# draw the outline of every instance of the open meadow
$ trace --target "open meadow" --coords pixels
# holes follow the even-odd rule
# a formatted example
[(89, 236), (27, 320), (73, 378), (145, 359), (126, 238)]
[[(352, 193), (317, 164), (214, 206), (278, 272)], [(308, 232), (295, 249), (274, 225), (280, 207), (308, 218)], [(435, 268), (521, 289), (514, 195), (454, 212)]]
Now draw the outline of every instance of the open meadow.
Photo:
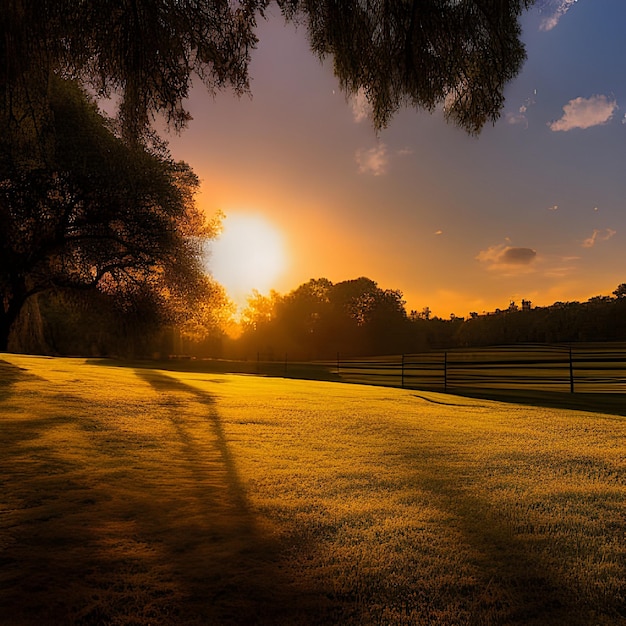
[(189, 625), (237, 624), (626, 625), (626, 417), (558, 408), (543, 408), (413, 390), (239, 375), (118, 367), (110, 362), (8, 355), (0, 355), (0, 621), (5, 626), (60, 624)]

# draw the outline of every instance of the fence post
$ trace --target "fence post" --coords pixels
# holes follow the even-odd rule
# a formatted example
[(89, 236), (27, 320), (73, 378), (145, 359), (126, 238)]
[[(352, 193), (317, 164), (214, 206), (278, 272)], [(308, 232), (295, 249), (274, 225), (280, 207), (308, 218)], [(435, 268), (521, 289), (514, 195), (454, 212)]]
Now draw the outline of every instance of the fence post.
[(448, 368), (447, 351), (445, 351), (444, 354), (444, 391), (447, 391), (448, 383)]
[(401, 388), (403, 388), (404, 390), (405, 384), (405, 356), (406, 355), (402, 354), (401, 365)]
[(573, 361), (572, 348), (570, 344), (569, 349), (569, 364), (570, 386), (570, 393), (574, 393), (574, 376)]

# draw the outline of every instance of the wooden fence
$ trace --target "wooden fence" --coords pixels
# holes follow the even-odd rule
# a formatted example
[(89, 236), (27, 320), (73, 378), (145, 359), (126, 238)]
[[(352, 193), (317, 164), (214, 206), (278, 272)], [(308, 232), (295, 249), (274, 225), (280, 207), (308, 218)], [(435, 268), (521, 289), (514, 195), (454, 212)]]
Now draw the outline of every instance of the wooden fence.
[(454, 350), (395, 356), (355, 359), (342, 359), (339, 354), (335, 363), (327, 362), (326, 367), (334, 369), (338, 379), (347, 382), (392, 386), (407, 388), (452, 391), (456, 389), (493, 389), (586, 392), (626, 392), (626, 343), (605, 343), (599, 344), (547, 345), (543, 344)]

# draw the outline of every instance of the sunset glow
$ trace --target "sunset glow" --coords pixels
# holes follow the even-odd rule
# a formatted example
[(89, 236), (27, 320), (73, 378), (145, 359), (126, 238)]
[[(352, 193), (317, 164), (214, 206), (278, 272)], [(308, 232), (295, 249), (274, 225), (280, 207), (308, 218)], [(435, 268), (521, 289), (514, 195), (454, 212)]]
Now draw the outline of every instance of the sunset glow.
[(217, 281), (221, 283), (238, 306), (245, 305), (247, 295), (253, 290), (264, 293), (275, 287), (276, 281), (285, 270), (287, 261), (285, 246), (282, 235), (271, 222), (260, 215), (243, 213), (233, 213), (226, 216), (222, 232), (218, 238), (210, 244), (208, 263), (211, 272)]
[[(428, 308), (440, 317), (495, 310), (526, 298), (536, 307), (606, 295), (625, 280), (626, 189), (624, 147), (626, 143), (626, 91), (617, 60), (626, 55), (626, 42), (616, 25), (623, 23), (626, 2), (615, 0), (603, 2), (601, 11), (594, 2), (560, 3), (543, 0), (522, 17), (527, 56), (522, 72), (508, 85), (501, 118), (475, 138), (446, 123), (439, 108), (432, 113), (401, 110), (381, 133), (374, 132), (361, 98), (346, 101), (328, 60), (322, 64), (310, 52), (305, 34), (273, 18), (258, 23), (259, 45), (252, 58), (252, 97), (239, 98), (228, 92), (211, 99), (201, 87), (190, 94), (191, 125), (180, 136), (170, 135), (170, 146), (175, 156), (189, 162), (202, 179), (202, 205), (208, 216), (222, 209), (230, 222), (238, 219), (239, 207), (252, 207), (289, 241), (289, 263), (273, 258), (278, 247), (263, 242), (255, 253), (245, 244), (219, 242), (207, 266), (241, 302), (245, 288), (275, 289), (284, 295), (314, 277), (338, 282), (366, 275), (384, 288), (402, 290), (408, 310)], [(231, 258), (236, 267), (224, 267), (225, 257)], [(237, 256), (245, 249), (246, 259)]]

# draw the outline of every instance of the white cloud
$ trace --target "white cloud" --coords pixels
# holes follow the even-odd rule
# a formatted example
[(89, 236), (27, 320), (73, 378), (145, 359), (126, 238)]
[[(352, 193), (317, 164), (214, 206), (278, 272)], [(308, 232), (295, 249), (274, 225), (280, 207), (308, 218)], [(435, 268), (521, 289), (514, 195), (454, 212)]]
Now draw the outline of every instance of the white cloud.
[(615, 235), (617, 231), (609, 228), (602, 230), (594, 229), (593, 234), (582, 242), (582, 247), (589, 248), (593, 247), (597, 242), (601, 242), (606, 241), (610, 239)]
[(549, 207), (548, 206), (548, 210), (553, 211), (557, 211), (559, 208), (559, 206), (555, 204)]
[(613, 116), (618, 107), (616, 100), (609, 100), (605, 95), (596, 95), (587, 99), (580, 97), (573, 99), (563, 107), (564, 114), (560, 119), (549, 124), (548, 125), (552, 131), (568, 131), (576, 128), (585, 129), (595, 126), (607, 123)]
[(350, 97), (350, 103), (352, 110), (353, 118), (356, 123), (359, 123), (371, 117), (372, 109), (370, 104), (363, 89), (359, 89), (357, 93)]
[(578, 0), (547, 0), (540, 5), (541, 10), (545, 9), (547, 14), (540, 23), (540, 30), (545, 31), (549, 31), (556, 27), (560, 20)]
[(359, 168), (359, 172), (365, 174), (371, 174), (375, 176), (383, 175), (387, 172), (389, 161), (386, 144), (380, 143), (377, 147), (367, 150), (361, 149), (356, 152), (355, 158)]

